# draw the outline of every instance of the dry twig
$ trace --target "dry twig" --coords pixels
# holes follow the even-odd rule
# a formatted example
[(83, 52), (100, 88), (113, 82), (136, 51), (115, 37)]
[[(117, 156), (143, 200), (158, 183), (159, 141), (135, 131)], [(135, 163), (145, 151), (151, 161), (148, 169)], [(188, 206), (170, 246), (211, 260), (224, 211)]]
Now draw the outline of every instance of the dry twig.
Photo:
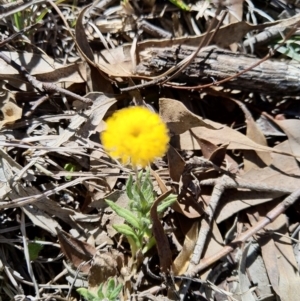
[(264, 217), (255, 225), (234, 239), (231, 243), (226, 246), (220, 251), (214, 255), (208, 258), (203, 258), (200, 263), (195, 266), (184, 274), (188, 277), (194, 277), (198, 273), (202, 271), (220, 259), (227, 255), (235, 249), (237, 245), (244, 242), (259, 231), (263, 229), (267, 225), (273, 221), (281, 214), (284, 212), (299, 199), (300, 195), (300, 188), (287, 197), (273, 209), (267, 213), (265, 217)]

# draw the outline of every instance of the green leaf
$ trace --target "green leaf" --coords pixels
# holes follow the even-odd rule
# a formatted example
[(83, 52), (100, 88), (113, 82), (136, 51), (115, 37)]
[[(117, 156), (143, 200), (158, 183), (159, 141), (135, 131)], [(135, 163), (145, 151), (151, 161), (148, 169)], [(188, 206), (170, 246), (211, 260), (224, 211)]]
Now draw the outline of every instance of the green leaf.
[(125, 224), (121, 225), (113, 225), (113, 228), (120, 233), (128, 237), (132, 238), (137, 247), (139, 248), (141, 247), (141, 243), (139, 238), (133, 229), (129, 226)]
[(181, 10), (186, 11), (190, 11), (190, 7), (185, 3), (181, 0), (168, 0), (176, 6), (180, 8)]
[(140, 171), (138, 174), (138, 179), (141, 180), (143, 176), (144, 172), (145, 171), (141, 170)]
[(148, 169), (145, 174), (144, 178), (142, 182), (141, 188), (141, 192), (143, 199), (146, 201), (148, 209), (149, 211), (153, 203), (155, 198), (155, 195), (153, 189), (153, 184), (150, 175), (150, 170)]
[(138, 218), (130, 211), (128, 209), (120, 207), (120, 206), (111, 201), (107, 200), (105, 200), (108, 205), (121, 217), (122, 217), (130, 224), (137, 229), (140, 229), (140, 226)]
[(163, 202), (157, 207), (157, 211), (158, 213), (162, 213), (163, 211), (169, 207), (177, 200), (177, 196), (173, 194), (170, 195), (166, 198), (164, 202)]
[(150, 171), (148, 168), (146, 172), (145, 171), (144, 179), (142, 181), (141, 190), (142, 192), (146, 190), (147, 189), (152, 188), (153, 191), (153, 186), (150, 176)]
[[(31, 243), (28, 243), (28, 248), (30, 260), (34, 261), (35, 260), (36, 260), (39, 255), (40, 251), (45, 247), (43, 245), (38, 243), (33, 242), (29, 242)], [(44, 240), (37, 237), (35, 237), (35, 240)]]
[(276, 50), (281, 53), (291, 58), (292, 59), (299, 61), (300, 61), (300, 56), (298, 52), (297, 52), (295, 48), (289, 46), (289, 47), (282, 46), (276, 49)]
[(133, 178), (131, 174), (130, 174), (128, 179), (126, 183), (126, 192), (129, 199), (133, 199), (132, 189), (133, 187)]
[(115, 280), (112, 278), (110, 278), (107, 283), (106, 290), (106, 294), (105, 294), (107, 298), (111, 299), (110, 297), (112, 292), (114, 291), (115, 287)]
[(121, 285), (120, 283), (114, 290), (111, 294), (110, 296), (110, 300), (115, 300), (119, 295), (123, 287), (122, 283)]
[(101, 283), (97, 291), (97, 295), (99, 299), (104, 299), (105, 297), (104, 293), (103, 292), (103, 283)]
[(143, 255), (144, 254), (149, 251), (152, 247), (156, 245), (156, 241), (154, 237), (152, 236), (149, 240), (147, 244), (146, 245), (142, 250)]
[(135, 258), (137, 252), (140, 247), (138, 247), (136, 243), (133, 239), (132, 237), (128, 236), (127, 235), (127, 239), (130, 245), (132, 258)]
[(92, 300), (97, 299), (97, 296), (88, 290), (89, 289), (83, 288), (78, 288), (76, 291), (87, 300), (90, 301), (94, 301)]
[[(74, 172), (76, 170), (76, 166), (74, 164), (70, 163), (67, 163), (64, 165), (64, 169), (69, 172)], [(72, 176), (65, 176), (66, 181), (67, 180), (71, 180), (72, 178)]]
[(141, 192), (137, 184), (135, 184), (137, 183), (133, 184), (132, 191), (132, 200), (137, 203), (140, 203), (143, 197)]

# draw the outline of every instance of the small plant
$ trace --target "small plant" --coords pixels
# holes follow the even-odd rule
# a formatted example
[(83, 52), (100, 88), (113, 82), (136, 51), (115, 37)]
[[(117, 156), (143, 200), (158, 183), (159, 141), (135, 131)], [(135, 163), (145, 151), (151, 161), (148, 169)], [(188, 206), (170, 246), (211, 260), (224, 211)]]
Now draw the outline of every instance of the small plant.
[[(76, 166), (74, 164), (70, 163), (66, 163), (64, 166), (64, 169), (69, 172), (74, 172), (76, 170)], [(68, 182), (69, 181), (72, 179), (72, 176), (65, 176), (65, 178)]]
[(285, 43), (285, 45), (280, 46), (282, 47), (277, 48), (278, 45), (283, 42), (283, 40), (279, 40), (275, 46), (276, 50), (277, 51), (282, 54), (294, 60), (299, 61), (300, 61), (300, 36), (298, 35), (297, 35), (290, 37)]
[(117, 285), (117, 284), (113, 278), (111, 278), (106, 282), (105, 286), (102, 282), (99, 287), (96, 293), (94, 293), (85, 288), (81, 288), (77, 289), (77, 292), (88, 301), (114, 301), (119, 300), (118, 297), (123, 287), (122, 283)]
[[(120, 216), (124, 218), (127, 224), (117, 225), (113, 225), (114, 229), (125, 236), (130, 244), (132, 255), (134, 257), (137, 251), (140, 250), (145, 253), (155, 245), (155, 240), (152, 234), (152, 222), (150, 216), (150, 210), (156, 197), (150, 177), (150, 172), (149, 170), (144, 174), (142, 170), (137, 176), (137, 180), (134, 184), (131, 174), (126, 185), (126, 192), (129, 199), (128, 209), (119, 206), (112, 201), (106, 200), (107, 204)], [(159, 205), (157, 210), (159, 214), (172, 205), (176, 200), (176, 195), (170, 195)]]
[(36, 241), (41, 240), (45, 240), (37, 237), (35, 237), (33, 242), (28, 243), (28, 248), (30, 260), (33, 261), (37, 259), (40, 253), (44, 247), (42, 244), (35, 242)]

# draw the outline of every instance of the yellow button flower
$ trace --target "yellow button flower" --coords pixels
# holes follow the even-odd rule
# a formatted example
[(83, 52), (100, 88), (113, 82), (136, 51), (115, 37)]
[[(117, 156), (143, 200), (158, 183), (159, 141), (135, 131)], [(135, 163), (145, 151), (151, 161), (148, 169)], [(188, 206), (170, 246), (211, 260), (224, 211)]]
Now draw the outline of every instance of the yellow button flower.
[(153, 162), (155, 158), (163, 156), (167, 150), (167, 145), (169, 141), (168, 131), (166, 126), (159, 116), (159, 115), (146, 108), (137, 106), (122, 109), (114, 113), (106, 122), (107, 129), (101, 134), (101, 138), (103, 146), (110, 156), (114, 158), (119, 158), (125, 164), (130, 163), (134, 166), (146, 167), (149, 163)]

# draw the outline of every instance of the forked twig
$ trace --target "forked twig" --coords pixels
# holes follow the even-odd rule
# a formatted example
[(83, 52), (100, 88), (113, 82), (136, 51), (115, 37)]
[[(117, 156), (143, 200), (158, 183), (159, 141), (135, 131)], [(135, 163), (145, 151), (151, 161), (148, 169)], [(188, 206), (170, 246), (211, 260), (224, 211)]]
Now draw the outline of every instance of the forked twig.
[(61, 88), (56, 85), (52, 83), (45, 83), (38, 80), (33, 76), (22, 66), (21, 66), (14, 61), (2, 52), (0, 50), (0, 58), (4, 60), (6, 63), (10, 65), (26, 78), (27, 81), (35, 88), (39, 91), (44, 92), (51, 93), (55, 92), (62, 93), (69, 96), (73, 97), (78, 100), (84, 102), (82, 103), (91, 104), (92, 102), (93, 101), (89, 99), (76, 94), (65, 89)]
[[(204, 213), (198, 237), (190, 264), (187, 272), (183, 275), (191, 277), (200, 271), (197, 268), (201, 267), (201, 271), (208, 266), (206, 262), (209, 262), (209, 265), (213, 263), (217, 260), (231, 252), (234, 248), (230, 245), (240, 242), (240, 239), (235, 239), (229, 246), (225, 247), (215, 256), (203, 260), (199, 263), (203, 252), (208, 235), (210, 231), (212, 222), (221, 197), (225, 189), (242, 188), (258, 191), (269, 191), (285, 193), (293, 193), (289, 189), (277, 187), (273, 187), (265, 184), (255, 184), (234, 179), (225, 174), (219, 178), (200, 181), (200, 185), (210, 185), (214, 187), (210, 201)], [(180, 295), (182, 301), (192, 281), (188, 279), (183, 281)], [(256, 231), (252, 232), (248, 230), (249, 234), (245, 236), (245, 240), (262, 228), (260, 228)], [(274, 218), (269, 221), (270, 222), (276, 218), (276, 217), (285, 210), (278, 213)], [(300, 191), (297, 190), (297, 196), (300, 195)], [(223, 250), (224, 254), (219, 257), (222, 252)], [(262, 227), (266, 226), (264, 223)]]
[(260, 221), (243, 233), (236, 238), (229, 244), (224, 247), (218, 252), (212, 256), (207, 258), (203, 258), (200, 263), (195, 266), (190, 270), (183, 275), (190, 277), (194, 277), (198, 273), (202, 271), (234, 250), (237, 245), (244, 242), (257, 232), (261, 230), (267, 225), (272, 222), (282, 213), (289, 207), (297, 201), (300, 197), (300, 189), (298, 189), (292, 193), (287, 197), (273, 209), (268, 212), (265, 217), (263, 217)]
[[(219, 178), (213, 179), (204, 180), (200, 182), (200, 185), (210, 185), (214, 186), (211, 198), (209, 204), (205, 210), (204, 217), (201, 223), (201, 227), (192, 258), (191, 265), (195, 265), (199, 264), (208, 234), (210, 230), (210, 226), (212, 222), (218, 205), (221, 197), (225, 189), (229, 189), (240, 188), (252, 190), (257, 191), (268, 191), (284, 193), (293, 193), (288, 189), (279, 187), (275, 187), (264, 184), (244, 182), (238, 179), (234, 179), (225, 174)], [(189, 270), (193, 267), (191, 266)]]
[(224, 175), (219, 178), (218, 178), (213, 190), (211, 198), (209, 204), (206, 208), (205, 210), (203, 219), (202, 219), (199, 233), (197, 241), (194, 250), (190, 265), (192, 266), (198, 264), (201, 258), (201, 256), (203, 252), (205, 243), (208, 235), (210, 231), (212, 221), (220, 199), (226, 187), (226, 175)]

